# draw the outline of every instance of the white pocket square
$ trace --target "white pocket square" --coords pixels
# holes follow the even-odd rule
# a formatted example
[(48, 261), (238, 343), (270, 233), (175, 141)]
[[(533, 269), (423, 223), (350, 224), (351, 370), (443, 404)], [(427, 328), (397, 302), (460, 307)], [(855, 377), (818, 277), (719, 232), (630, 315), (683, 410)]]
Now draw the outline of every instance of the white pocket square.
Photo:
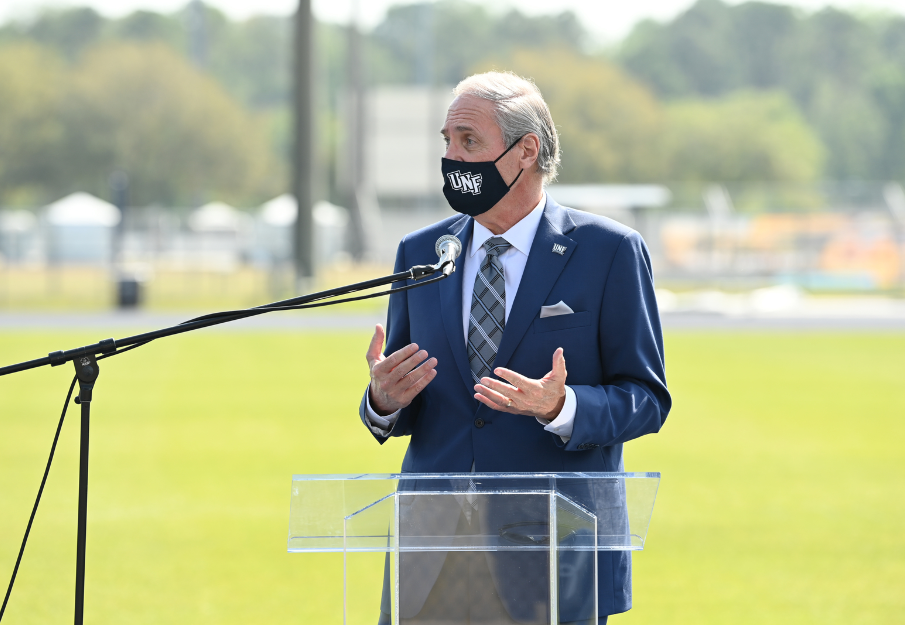
[(574, 312), (571, 308), (562, 301), (552, 306), (542, 306), (540, 310), (540, 318), (544, 318), (569, 314), (573, 314)]

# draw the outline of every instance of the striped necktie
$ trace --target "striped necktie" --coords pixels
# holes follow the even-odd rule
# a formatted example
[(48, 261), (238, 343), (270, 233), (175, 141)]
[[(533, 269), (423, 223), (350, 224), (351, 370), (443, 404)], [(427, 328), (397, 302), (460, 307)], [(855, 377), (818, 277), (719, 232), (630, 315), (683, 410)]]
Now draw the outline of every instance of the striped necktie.
[(467, 347), (471, 371), (475, 382), (479, 384), (482, 377), (490, 376), (505, 326), (505, 284), (503, 267), (498, 256), (512, 246), (503, 237), (492, 237), (483, 244), (486, 255), (476, 276), (471, 304)]

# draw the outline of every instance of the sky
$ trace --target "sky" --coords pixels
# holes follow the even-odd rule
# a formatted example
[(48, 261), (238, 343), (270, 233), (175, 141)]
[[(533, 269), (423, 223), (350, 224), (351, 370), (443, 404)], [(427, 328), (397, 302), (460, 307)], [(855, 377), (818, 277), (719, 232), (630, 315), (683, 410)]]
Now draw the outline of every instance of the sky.
[[(584, 23), (586, 29), (597, 36), (603, 43), (620, 41), (638, 21), (647, 18), (668, 20), (692, 4), (693, 0), (546, 0), (484, 0), (481, 4), (501, 10), (516, 7), (528, 14), (544, 14), (566, 10), (573, 10)], [(163, 12), (172, 12), (184, 6), (189, 0), (0, 0), (0, 23), (15, 18), (27, 18), (45, 7), (72, 6), (90, 6), (107, 16), (119, 16), (141, 9)], [(354, 5), (361, 7), (360, 20), (365, 27), (376, 24), (389, 6), (408, 2), (397, 0), (312, 0), (315, 13), (319, 18), (330, 21), (343, 22), (348, 20)], [(218, 7), (233, 18), (243, 19), (253, 14), (289, 14), (297, 5), (297, 0), (204, 0), (208, 4)], [(905, 15), (905, 0), (772, 0), (778, 3), (796, 6), (808, 11), (817, 10), (829, 5), (841, 8), (871, 11), (889, 11)], [(732, 4), (738, 4), (740, 0), (728, 0)]]

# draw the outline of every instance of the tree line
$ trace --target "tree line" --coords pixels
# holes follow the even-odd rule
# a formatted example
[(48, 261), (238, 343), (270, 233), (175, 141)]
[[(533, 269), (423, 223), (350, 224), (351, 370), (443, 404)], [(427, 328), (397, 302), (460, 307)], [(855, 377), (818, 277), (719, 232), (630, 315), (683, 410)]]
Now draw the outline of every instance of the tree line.
[[(902, 179), (905, 174), (905, 17), (858, 16), (833, 9), (803, 14), (783, 5), (753, 2), (730, 6), (718, 0), (701, 0), (669, 23), (643, 22), (616, 48), (600, 52), (572, 12), (543, 16), (493, 12), (474, 2), (446, 1), (396, 6), (363, 39), (364, 76), (368, 86), (400, 84), (451, 85), (475, 70), (510, 69), (534, 79), (547, 98), (563, 139), (562, 182), (805, 181), (824, 179)], [(242, 205), (255, 205), (289, 188), (292, 25), (289, 17), (260, 17), (234, 22), (213, 8), (194, 3), (171, 15), (140, 11), (112, 20), (86, 8), (46, 11), (30, 22), (0, 26), (0, 205), (36, 205), (77, 189), (108, 197), (107, 179), (117, 169), (130, 174), (132, 204), (194, 205), (214, 197)], [(346, 86), (348, 33), (342, 24), (316, 24), (317, 148), (322, 197), (336, 194), (336, 151), (343, 132), (341, 103)]]
[(773, 91), (787, 94), (824, 145), (826, 160), (822, 175), (837, 179), (900, 179), (905, 177), (905, 16), (881, 13), (861, 15), (830, 8), (809, 14), (778, 4), (751, 1), (732, 7), (719, 0), (699, 0), (694, 6), (668, 23), (645, 22), (638, 25), (620, 48), (615, 59), (631, 74), (654, 91), (659, 99), (671, 101), (693, 98), (718, 99), (743, 90)]

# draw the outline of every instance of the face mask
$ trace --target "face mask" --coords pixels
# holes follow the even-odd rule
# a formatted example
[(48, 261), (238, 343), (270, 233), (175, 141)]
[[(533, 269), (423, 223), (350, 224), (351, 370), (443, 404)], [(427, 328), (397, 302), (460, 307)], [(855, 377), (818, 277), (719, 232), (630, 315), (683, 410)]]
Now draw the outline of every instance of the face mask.
[(511, 184), (507, 185), (496, 167), (496, 163), (512, 149), (523, 137), (511, 144), (495, 161), (465, 162), (443, 158), (441, 166), (445, 181), (443, 192), (450, 206), (456, 211), (473, 217), (487, 212), (503, 198), (519, 178), (523, 170), (521, 170)]

